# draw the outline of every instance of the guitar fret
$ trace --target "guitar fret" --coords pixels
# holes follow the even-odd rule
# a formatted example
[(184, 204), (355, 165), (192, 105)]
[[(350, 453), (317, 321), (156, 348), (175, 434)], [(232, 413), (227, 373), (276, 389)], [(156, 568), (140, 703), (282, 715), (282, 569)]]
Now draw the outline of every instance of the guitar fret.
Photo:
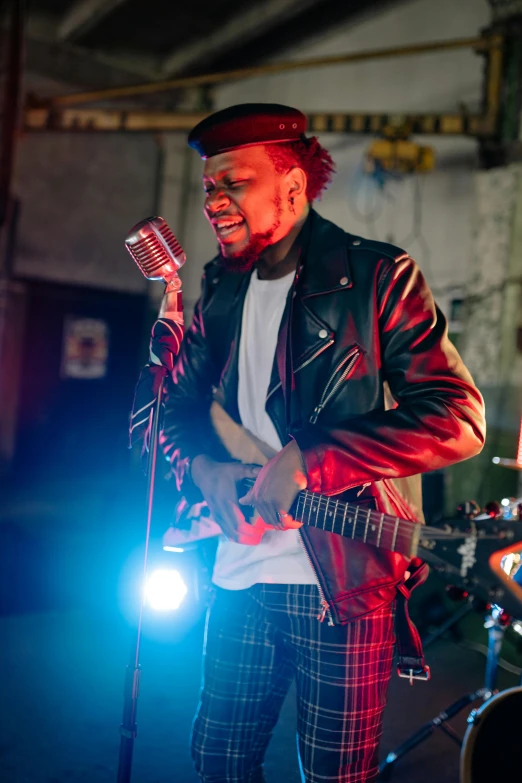
[(342, 523), (341, 534), (342, 535), (344, 536), (345, 525), (346, 521), (346, 517), (348, 510), (348, 504), (344, 502), (344, 510)]
[(315, 526), (318, 527), (319, 527), (318, 519), (319, 520), (320, 503), (319, 499), (316, 499), (316, 506), (315, 508), (316, 512), (315, 519)]
[(358, 511), (359, 513), (359, 506), (356, 506), (355, 511), (355, 513), (353, 521), (352, 535), (352, 539), (354, 539), (356, 530)]
[(334, 530), (335, 524), (337, 517), (338, 508), (339, 504), (339, 500), (337, 499), (336, 498), (335, 505), (333, 512), (333, 516), (332, 525), (331, 529)]
[(310, 523), (311, 517), (312, 505), (313, 501), (312, 496), (307, 493), (307, 499), (309, 500), (308, 517), (307, 521), (309, 525)]
[(384, 512), (380, 514), (380, 519), (378, 535), (376, 545), (378, 547), (380, 546), (380, 542), (382, 533), (382, 529), (384, 520)]
[(330, 497), (328, 497), (327, 500), (324, 514), (323, 518), (323, 522), (322, 529), (324, 530), (326, 525), (327, 519), (328, 514), (331, 513), (329, 510), (330, 501)]
[(396, 542), (399, 524), (399, 519), (397, 516), (395, 519), (395, 526), (394, 530), (392, 544), (391, 549), (392, 553), (395, 549)]
[(371, 510), (369, 508), (366, 513), (366, 520), (364, 533), (363, 540), (366, 544), (368, 529), (369, 523)]

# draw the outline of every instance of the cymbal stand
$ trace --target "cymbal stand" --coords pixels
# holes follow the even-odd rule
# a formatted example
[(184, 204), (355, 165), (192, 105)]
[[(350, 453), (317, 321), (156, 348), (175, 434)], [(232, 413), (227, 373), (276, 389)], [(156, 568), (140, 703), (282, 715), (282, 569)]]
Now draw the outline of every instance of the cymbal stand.
[[(485, 626), (488, 631), (488, 651), (484, 682), (482, 687), (471, 693), (466, 694), (443, 710), (431, 720), (422, 725), (416, 732), (394, 750), (389, 753), (379, 767), (379, 781), (387, 781), (391, 779), (397, 761), (422, 742), (430, 737), (436, 729), (440, 729), (461, 748), (462, 740), (457, 733), (447, 722), (475, 701), (479, 700), (486, 701), (495, 693), (499, 656), (505, 631), (510, 621), (500, 607), (494, 605), (486, 617)], [(450, 622), (428, 639), (428, 644), (454, 623)], [(459, 619), (467, 613), (461, 609), (457, 614)], [(468, 612), (472, 608), (472, 604), (468, 604)]]

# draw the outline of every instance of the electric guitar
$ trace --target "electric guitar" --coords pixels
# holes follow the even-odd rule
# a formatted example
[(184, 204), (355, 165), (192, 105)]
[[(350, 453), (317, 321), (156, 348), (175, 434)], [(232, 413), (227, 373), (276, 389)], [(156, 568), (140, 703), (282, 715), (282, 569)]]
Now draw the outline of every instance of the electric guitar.
[[(484, 513), (472, 519), (458, 518), (445, 520), (437, 527), (424, 525), (331, 497), (305, 490), (298, 493), (290, 512), (295, 519), (307, 525), (379, 548), (398, 553), (410, 558), (419, 557), (429, 563), (434, 572), (449, 584), (457, 586), (489, 604), (499, 604), (509, 615), (522, 618), (522, 522), (491, 517)], [(263, 445), (239, 428), (226, 445), (231, 455), (245, 462), (264, 464), (270, 457)], [(164, 539), (164, 546), (184, 549), (199, 539), (221, 534), (220, 526), (208, 519), (201, 522), (195, 520), (189, 532), (170, 528)], [(255, 483), (255, 479), (243, 479), (240, 491), (244, 494)], [(246, 459), (238, 444), (243, 438), (248, 438)], [(221, 439), (225, 441), (218, 421), (214, 420), (214, 425)], [(257, 524), (272, 530), (259, 519)]]

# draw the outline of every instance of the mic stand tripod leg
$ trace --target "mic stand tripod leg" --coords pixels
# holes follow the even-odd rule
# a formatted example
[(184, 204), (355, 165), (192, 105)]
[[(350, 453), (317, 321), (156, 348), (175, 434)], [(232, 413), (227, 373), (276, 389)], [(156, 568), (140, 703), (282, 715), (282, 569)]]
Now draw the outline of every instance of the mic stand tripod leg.
[(474, 692), (467, 694), (459, 699), (441, 712), (433, 719), (421, 726), (419, 730), (393, 751), (389, 753), (379, 767), (379, 780), (385, 781), (391, 779), (396, 762), (407, 753), (429, 737), (436, 729), (440, 729), (461, 747), (462, 742), (458, 736), (451, 727), (444, 725), (445, 723), (464, 709), (473, 702), (479, 699), (484, 698), (486, 690), (484, 687)]
[[(443, 710), (433, 719), (421, 726), (419, 730), (394, 750), (389, 753), (379, 767), (379, 780), (385, 781), (391, 778), (397, 761), (407, 753), (430, 736), (438, 728), (461, 747), (462, 741), (451, 726), (447, 726), (446, 722), (459, 713), (469, 705), (478, 700), (485, 701), (490, 698), (494, 689), (500, 649), (505, 629), (499, 622), (500, 615), (496, 616), (493, 610), (484, 624), (488, 629), (488, 660), (485, 677), (484, 686), (472, 693), (468, 693)], [(434, 633), (428, 636), (423, 642), (424, 647), (431, 643), (450, 627), (475, 608), (474, 600), (470, 599), (468, 603), (461, 607)]]
[(161, 408), (164, 388), (164, 378), (160, 385), (154, 409), (149, 447), (147, 478), (147, 513), (143, 568), (143, 584), (140, 593), (140, 602), (138, 618), (135, 634), (131, 648), (130, 659), (126, 669), (124, 692), (124, 702), (122, 722), (120, 729), (120, 742), (117, 783), (130, 783), (131, 779), (134, 742), (137, 732), (136, 717), (141, 669), (139, 660), (143, 607), (143, 591), (147, 570), (147, 564), (153, 506), (154, 490)]

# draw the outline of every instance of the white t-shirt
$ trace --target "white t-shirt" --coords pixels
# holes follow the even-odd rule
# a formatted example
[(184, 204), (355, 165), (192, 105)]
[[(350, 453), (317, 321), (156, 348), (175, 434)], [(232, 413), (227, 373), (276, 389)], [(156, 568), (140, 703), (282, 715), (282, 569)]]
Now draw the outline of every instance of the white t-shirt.
[[(243, 426), (258, 438), (277, 451), (281, 449), (282, 445), (272, 422), (265, 410), (265, 406), (275, 353), (279, 329), (288, 293), (294, 277), (294, 272), (276, 280), (260, 280), (254, 270), (244, 304), (239, 352), (239, 371), (238, 404)], [(257, 583), (302, 584), (316, 584), (316, 579), (297, 530), (280, 531), (274, 530), (266, 533), (258, 546), (243, 545), (224, 539), (220, 540), (212, 581), (220, 587), (233, 590), (247, 588)]]

